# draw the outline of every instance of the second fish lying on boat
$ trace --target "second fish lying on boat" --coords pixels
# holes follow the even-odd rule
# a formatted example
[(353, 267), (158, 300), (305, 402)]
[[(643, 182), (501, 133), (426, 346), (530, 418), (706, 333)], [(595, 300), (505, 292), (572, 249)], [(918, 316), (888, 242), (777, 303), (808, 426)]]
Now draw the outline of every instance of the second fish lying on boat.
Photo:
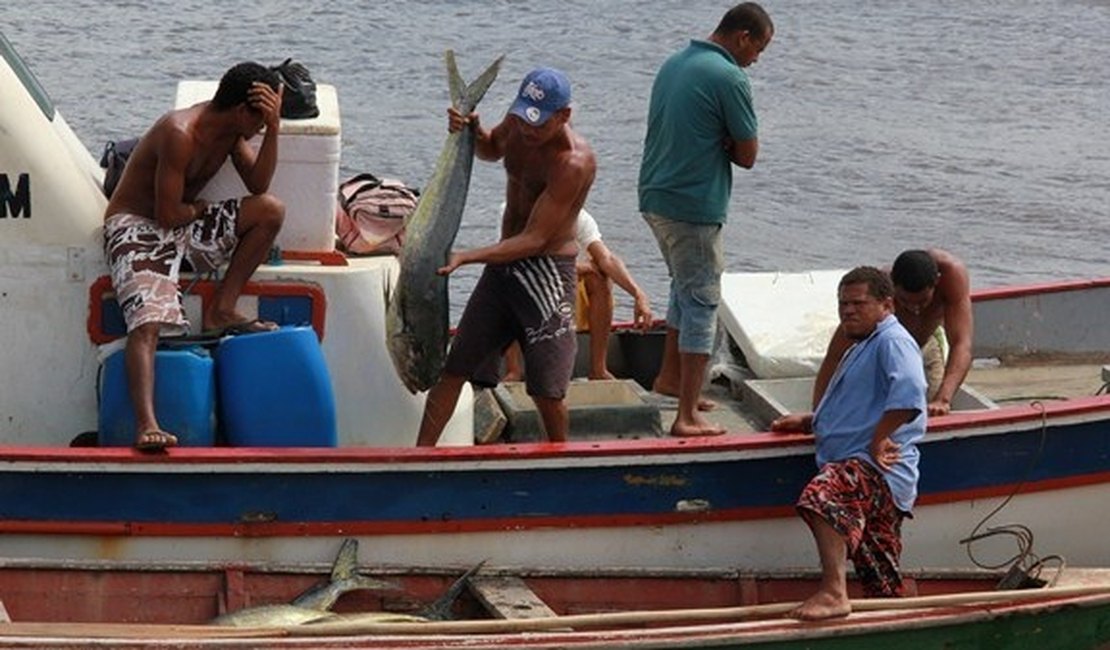
[[(329, 610), (343, 594), (357, 590), (399, 591), (399, 587), (394, 583), (360, 575), (357, 570), (357, 540), (348, 537), (343, 543), (337, 555), (328, 581), (314, 586), (297, 596), (291, 603), (265, 605), (250, 607), (220, 616), (210, 621), (211, 625), (239, 627), (285, 627), (338, 619), (342, 616)], [(435, 601), (423, 609), (416, 615), (386, 612), (359, 615), (362, 621), (372, 614), (377, 622), (417, 622), (433, 620), (447, 620), (451, 618), (451, 607), (465, 586), (468, 579), (482, 566), (483, 562), (472, 568), (456, 581)]]

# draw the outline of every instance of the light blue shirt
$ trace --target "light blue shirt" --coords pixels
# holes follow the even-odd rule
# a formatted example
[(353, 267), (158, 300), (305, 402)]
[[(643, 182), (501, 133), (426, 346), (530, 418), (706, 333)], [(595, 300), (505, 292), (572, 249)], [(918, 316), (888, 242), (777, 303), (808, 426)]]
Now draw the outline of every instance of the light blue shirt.
[[(814, 413), (812, 428), (815, 434), (818, 466), (854, 458), (863, 460), (882, 471), (898, 508), (910, 513), (917, 494), (919, 452), (915, 443), (923, 437), (926, 424), (926, 383), (920, 349), (914, 339), (893, 315), (888, 315), (868, 338), (857, 343), (845, 353)], [(890, 438), (900, 446), (900, 459), (890, 471), (883, 471), (869, 454), (869, 445), (883, 413), (893, 410), (917, 410), (917, 415), (894, 431)]]
[(640, 211), (659, 215), (672, 220), (704, 224), (723, 224), (726, 220), (732, 185), (732, 163), (725, 145), (726, 138), (736, 142), (757, 138), (757, 124), (749, 78), (728, 51), (713, 42), (693, 40), (687, 48), (671, 56), (660, 69), (654, 81), (649, 107), (648, 123), (638, 184)]

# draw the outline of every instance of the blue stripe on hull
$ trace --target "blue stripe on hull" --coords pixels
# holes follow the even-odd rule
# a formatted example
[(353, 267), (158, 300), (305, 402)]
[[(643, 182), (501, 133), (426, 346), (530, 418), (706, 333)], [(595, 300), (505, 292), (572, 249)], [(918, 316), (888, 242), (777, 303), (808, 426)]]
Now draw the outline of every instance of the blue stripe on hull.
[(922, 445), (919, 491), (922, 495), (1011, 485), (1025, 481), (1043, 481), (1110, 472), (1110, 424), (1104, 420), (1085, 423), (997, 435), (959, 438)]
[[(185, 523), (239, 522), (245, 516), (267, 515), (278, 521), (431, 521), (652, 514), (673, 512), (678, 501), (696, 499), (708, 500), (715, 509), (751, 506), (773, 506), (791, 502), (813, 470), (811, 458), (789, 457), (742, 463), (707, 463), (650, 467), (481, 470), (454, 472), (336, 473), (176, 474), (110, 473), (93, 475), (86, 473), (0, 475), (0, 494), (7, 495), (0, 506), (0, 518), (17, 520), (174, 522)], [(761, 485), (759, 490), (744, 489), (744, 485)]]
[[(679, 501), (701, 500), (709, 504), (709, 512), (751, 517), (751, 512), (787, 512), (815, 468), (811, 454), (804, 454), (713, 462), (694, 461), (639, 467), (593, 467), (523, 468), (446, 471), (227, 473), (205, 471), (172, 473), (62, 471), (0, 472), (0, 516), (1, 520), (32, 522), (121, 522), (204, 525), (265, 521), (280, 523), (342, 522), (412, 524), (458, 522), (597, 519), (608, 517), (674, 517)], [(1110, 473), (1110, 427), (1101, 421), (1039, 431), (934, 440), (922, 445), (920, 496), (926, 498), (955, 493), (1007, 488), (1023, 481), (1081, 480), (1083, 476)], [(696, 512), (686, 516), (690, 521), (708, 517)]]

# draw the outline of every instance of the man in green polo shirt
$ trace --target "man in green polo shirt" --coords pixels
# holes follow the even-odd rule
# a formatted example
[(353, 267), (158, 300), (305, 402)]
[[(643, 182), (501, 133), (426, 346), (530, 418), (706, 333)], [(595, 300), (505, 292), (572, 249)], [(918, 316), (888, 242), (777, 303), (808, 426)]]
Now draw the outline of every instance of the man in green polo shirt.
[(692, 40), (685, 49), (671, 56), (658, 71), (651, 94), (647, 130), (639, 179), (639, 207), (656, 238), (671, 277), (665, 354), (662, 367), (653, 387), (657, 392), (679, 396), (679, 409), (670, 434), (677, 436), (719, 435), (725, 432), (699, 414), (700, 393), (714, 340), (723, 260), (720, 232), (726, 218), (732, 183), (732, 163), (747, 169), (754, 167), (758, 151), (757, 125), (750, 82), (744, 68), (756, 62), (773, 37), (774, 25), (765, 10), (754, 2), (745, 2), (730, 9), (707, 40)]

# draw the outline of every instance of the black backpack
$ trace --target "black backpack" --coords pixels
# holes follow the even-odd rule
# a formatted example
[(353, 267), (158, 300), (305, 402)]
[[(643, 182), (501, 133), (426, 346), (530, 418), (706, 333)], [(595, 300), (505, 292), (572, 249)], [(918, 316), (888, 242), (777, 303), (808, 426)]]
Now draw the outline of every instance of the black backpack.
[(128, 159), (134, 148), (139, 143), (139, 138), (134, 138), (118, 141), (110, 141), (105, 144), (99, 163), (101, 167), (105, 169), (103, 188), (106, 197), (110, 198), (122, 175)]
[(289, 58), (279, 65), (272, 68), (281, 78), (284, 85), (281, 112), (281, 117), (289, 119), (308, 119), (318, 117), (319, 111), (316, 100), (316, 84), (305, 66)]

